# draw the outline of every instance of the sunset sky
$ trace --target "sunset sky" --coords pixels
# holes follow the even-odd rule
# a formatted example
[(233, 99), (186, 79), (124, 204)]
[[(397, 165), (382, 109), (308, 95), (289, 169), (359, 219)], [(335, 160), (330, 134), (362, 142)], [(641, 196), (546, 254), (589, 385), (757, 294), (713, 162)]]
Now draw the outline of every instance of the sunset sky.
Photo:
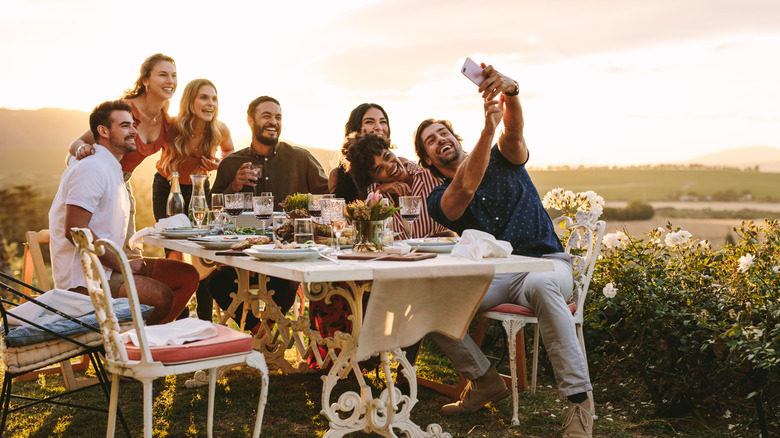
[(428, 117), (451, 119), (470, 150), (482, 127), (482, 103), (475, 86), (458, 71), (466, 56), (490, 64), (519, 82), (526, 121), (526, 137), (531, 153), (530, 165), (567, 164), (620, 164), (670, 162), (725, 149), (759, 145), (780, 146), (780, 0), (629, 0), (461, 1), (428, 0), (290, 1), (215, 1), (3, 0), (0, 4), (0, 107), (27, 109), (57, 107), (90, 111), (97, 103), (115, 98), (135, 80), (142, 60), (159, 51), (175, 58), (180, 82), (169, 113), (175, 115), (185, 83), (201, 76), (212, 80), (219, 90), (220, 118), (230, 127), (237, 150), (247, 146), (250, 133), (246, 121), (246, 104), (265, 93), (281, 100), (284, 117), (282, 137), (303, 145), (334, 150), (341, 146), (344, 125), (351, 109), (363, 101), (382, 104), (390, 115), (393, 141), (404, 156), (414, 157), (412, 134), (421, 120)]

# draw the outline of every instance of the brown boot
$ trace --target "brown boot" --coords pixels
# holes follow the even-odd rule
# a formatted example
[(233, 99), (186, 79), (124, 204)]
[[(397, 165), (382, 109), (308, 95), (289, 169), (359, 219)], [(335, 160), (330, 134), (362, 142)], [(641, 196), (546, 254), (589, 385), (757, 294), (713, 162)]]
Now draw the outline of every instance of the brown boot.
[(578, 404), (567, 402), (569, 409), (564, 426), (563, 438), (592, 438), (593, 430), (594, 407), (589, 398), (583, 402)]
[(484, 376), (469, 382), (461, 395), (461, 400), (443, 406), (439, 412), (443, 415), (451, 415), (475, 412), (490, 402), (501, 400), (509, 394), (509, 390), (501, 377), (495, 367), (491, 367)]

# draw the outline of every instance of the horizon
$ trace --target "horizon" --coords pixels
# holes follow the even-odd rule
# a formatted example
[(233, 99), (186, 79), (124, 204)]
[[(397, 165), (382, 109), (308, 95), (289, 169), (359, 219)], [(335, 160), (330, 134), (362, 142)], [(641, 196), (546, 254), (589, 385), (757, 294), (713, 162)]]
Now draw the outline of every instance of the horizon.
[[(0, 7), (0, 34), (6, 42), (0, 49), (7, 68), (0, 70), (0, 107), (15, 109), (63, 108), (89, 112), (97, 103), (115, 98), (135, 80), (141, 61), (157, 51), (175, 58), (180, 80), (168, 113), (176, 115), (183, 87), (193, 78), (206, 77), (216, 84), (220, 99), (219, 118), (229, 126), (237, 150), (248, 146), (250, 135), (245, 110), (247, 102), (264, 93), (280, 100), (284, 115), (283, 138), (308, 147), (338, 151), (343, 140), (343, 127), (352, 108), (363, 102), (379, 102), (389, 113), (393, 142), (402, 156), (414, 157), (412, 134), (418, 123), (428, 117), (451, 119), (457, 132), (464, 137), (464, 148), (470, 150), (483, 125), (482, 102), (474, 86), (458, 70), (466, 56), (492, 65), (519, 83), (525, 118), (525, 134), (532, 155), (528, 166), (581, 165), (592, 166), (670, 163), (719, 151), (755, 146), (779, 147), (777, 136), (780, 62), (767, 54), (780, 52), (780, 3), (768, 1), (727, 1), (712, 5), (707, 0), (661, 1), (652, 4), (609, 0), (572, 1), (532, 4), (501, 0), (491, 6), (498, 16), (486, 15), (483, 2), (342, 1), (332, 5), (306, 1), (293, 4), (210, 5), (199, 0), (184, 6), (143, 0), (135, 5), (149, 33), (113, 33), (127, 12), (119, 3), (79, 0), (63, 4), (46, 0), (17, 0)], [(90, 23), (88, 28), (73, 27), (73, 23)], [(129, 35), (126, 45), (119, 36)]]

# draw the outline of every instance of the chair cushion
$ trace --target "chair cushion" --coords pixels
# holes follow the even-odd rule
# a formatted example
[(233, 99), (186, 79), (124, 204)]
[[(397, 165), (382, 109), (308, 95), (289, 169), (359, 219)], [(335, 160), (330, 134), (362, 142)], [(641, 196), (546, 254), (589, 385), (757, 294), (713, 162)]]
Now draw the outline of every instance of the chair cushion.
[[(536, 317), (536, 315), (531, 309), (515, 304), (505, 303), (490, 309), (488, 311), (503, 313), (520, 315), (523, 316)], [(572, 314), (576, 312), (577, 308), (577, 304), (574, 302), (569, 302), (567, 304)]]
[[(188, 362), (202, 359), (241, 353), (246, 353), (252, 351), (253, 343), (252, 335), (234, 330), (218, 324), (213, 324), (218, 332), (217, 336), (202, 340), (178, 345), (171, 345), (150, 347), (153, 360), (168, 364)], [(130, 343), (125, 344), (129, 360), (141, 360), (141, 352), (139, 347)]]
[[(24, 325), (14, 327), (9, 329), (8, 334), (4, 337), (9, 347), (19, 347), (51, 340), (59, 339), (57, 336), (37, 327), (30, 325)], [(61, 319), (57, 321), (49, 324), (41, 326), (50, 330), (63, 336), (69, 336), (90, 330), (83, 326), (67, 319)], [(119, 323), (128, 322), (132, 320), (129, 303), (127, 298), (120, 298), (115, 301), (114, 308), (114, 312)], [(92, 312), (76, 319), (94, 328), (99, 329), (99, 325), (94, 312)], [(141, 310), (142, 316), (145, 320), (154, 311), (153, 307), (141, 304)], [(94, 332), (98, 340), (101, 334)]]
[[(7, 346), (5, 342), (0, 343), (0, 350), (2, 354), (2, 361), (7, 371), (16, 374), (20, 374), (42, 368), (83, 353), (85, 349), (64, 339), (57, 338), (55, 339), (18, 347)], [(68, 337), (90, 347), (99, 347), (103, 343), (101, 334), (87, 330)], [(120, 330), (124, 331), (134, 328), (131, 322), (120, 323)]]

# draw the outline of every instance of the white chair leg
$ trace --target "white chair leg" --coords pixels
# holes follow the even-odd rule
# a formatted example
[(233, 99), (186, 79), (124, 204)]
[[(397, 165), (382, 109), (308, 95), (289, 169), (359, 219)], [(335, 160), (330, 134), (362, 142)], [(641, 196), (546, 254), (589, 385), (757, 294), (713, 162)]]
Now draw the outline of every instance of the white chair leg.
[(108, 438), (113, 438), (115, 435), (115, 428), (117, 412), (118, 402), (119, 384), (120, 376), (117, 374), (112, 374), (112, 383), (110, 397), (109, 401), (108, 420), (106, 436)]
[(518, 321), (509, 319), (503, 321), (503, 325), (507, 334), (507, 343), (509, 355), (509, 361), (513, 402), (513, 410), (512, 425), (514, 426), (519, 425), (518, 408), (517, 372), (516, 365), (517, 358), (516, 341), (517, 334), (524, 325)]
[(248, 356), (246, 360), (247, 367), (248, 366), (255, 369), (260, 373), (261, 378), (259, 399), (256, 420), (253, 433), (253, 438), (258, 438), (260, 434), (265, 405), (267, 397), (269, 380), (268, 369), (263, 356), (258, 352), (254, 352), (255, 354)]
[(537, 323), (534, 331), (533, 356), (532, 370), (531, 383), (531, 394), (535, 394), (537, 383), (538, 358), (539, 350), (539, 333), (540, 329)]
[(153, 380), (147, 380), (142, 382), (143, 384), (143, 403), (144, 435), (145, 438), (152, 438), (152, 425), (153, 421), (152, 416), (152, 386)]
[(209, 369), (209, 389), (208, 400), (207, 423), (207, 437), (212, 438), (213, 432), (213, 417), (214, 413), (215, 393), (217, 377), (217, 372), (216, 368)]

